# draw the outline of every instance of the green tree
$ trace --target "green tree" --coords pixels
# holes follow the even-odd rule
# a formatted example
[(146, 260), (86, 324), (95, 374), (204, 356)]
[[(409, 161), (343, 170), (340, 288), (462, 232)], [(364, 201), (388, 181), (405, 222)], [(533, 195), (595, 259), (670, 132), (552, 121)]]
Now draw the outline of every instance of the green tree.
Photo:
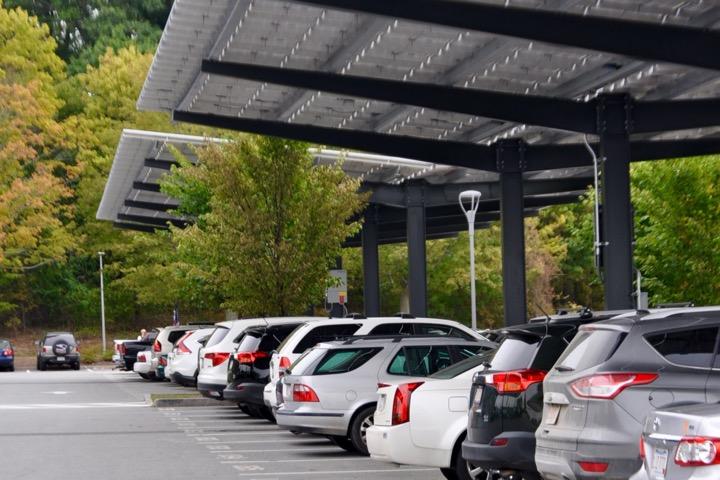
[(357, 193), (359, 181), (348, 178), (339, 167), (314, 166), (306, 144), (269, 137), (244, 136), (234, 141), (221, 145), (212, 145), (199, 149), (199, 166), (179, 168), (163, 184), (164, 191), (180, 200), (181, 204), (198, 203), (194, 195), (198, 182), (206, 184), (211, 194), (208, 213), (200, 214), (197, 224), (184, 230), (172, 229), (181, 256), (202, 262), (202, 269), (226, 299), (224, 305), (245, 315), (284, 315), (300, 313), (310, 304), (320, 302), (328, 282), (328, 269), (340, 254), (342, 242), (360, 229), (360, 223), (349, 220), (362, 209), (364, 196)]

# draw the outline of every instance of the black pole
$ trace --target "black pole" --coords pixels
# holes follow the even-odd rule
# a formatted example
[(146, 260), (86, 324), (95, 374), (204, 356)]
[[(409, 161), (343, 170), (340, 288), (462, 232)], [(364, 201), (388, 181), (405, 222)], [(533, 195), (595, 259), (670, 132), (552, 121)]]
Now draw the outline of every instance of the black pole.
[(505, 326), (517, 325), (527, 322), (526, 277), (525, 254), (523, 182), (522, 173), (525, 167), (524, 153), (526, 145), (522, 141), (512, 140), (500, 141), (496, 147), (498, 168), (500, 174), (501, 196), (502, 262), (504, 313), (504, 320)]
[(425, 209), (422, 184), (409, 184), (407, 188), (407, 222), (408, 268), (409, 301), (410, 313), (417, 317), (427, 316), (426, 256), (425, 233)]
[[(339, 303), (332, 303), (330, 310), (330, 316), (333, 318), (341, 318), (345, 316), (344, 306)], [(343, 267), (342, 261), (342, 257), (338, 256), (335, 262), (335, 270), (341, 270)]]
[(631, 150), (629, 136), (632, 127), (631, 120), (631, 97), (625, 94), (615, 95), (604, 95), (598, 98), (598, 128), (600, 139), (600, 155), (603, 160), (602, 171), (602, 194), (603, 214), (602, 218), (603, 240), (603, 260), (605, 296), (605, 308), (610, 309), (633, 309), (632, 292), (633, 266), (632, 235), (633, 227), (632, 208), (630, 194), (630, 172)]
[(363, 267), (363, 286), (364, 312), (367, 317), (380, 315), (379, 255), (378, 252), (378, 227), (376, 207), (370, 206), (366, 214), (361, 234)]

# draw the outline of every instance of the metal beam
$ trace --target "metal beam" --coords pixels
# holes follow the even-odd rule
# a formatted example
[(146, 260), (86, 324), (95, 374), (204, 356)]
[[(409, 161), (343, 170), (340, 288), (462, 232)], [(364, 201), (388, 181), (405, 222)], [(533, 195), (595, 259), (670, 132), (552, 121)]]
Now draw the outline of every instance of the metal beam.
[(155, 226), (167, 226), (168, 223), (181, 228), (185, 227), (190, 223), (187, 221), (179, 219), (158, 217), (150, 217), (142, 215), (118, 213), (117, 216), (118, 220), (132, 222), (142, 223)]
[(715, 54), (720, 48), (720, 33), (716, 30), (636, 21), (531, 8), (514, 7), (456, 0), (295, 0), (305, 3), (332, 8), (344, 9), (496, 34), (522, 38), (549, 43), (612, 53), (655, 61), (667, 62), (718, 70), (720, 66), (720, 58)]
[(367, 317), (380, 315), (380, 288), (379, 265), (378, 238), (378, 226), (376, 213), (374, 208), (370, 208), (366, 213), (361, 233), (363, 272), (363, 294), (364, 312)]
[(258, 134), (282, 137), (295, 140), (305, 141), (370, 152), (483, 170), (493, 170), (494, 154), (491, 147), (460, 142), (444, 141), (414, 137), (347, 130), (292, 123), (233, 117), (175, 110), (173, 114), (173, 120)]
[(678, 100), (643, 102), (632, 102), (629, 128), (631, 133), (657, 132), (707, 127), (720, 125), (720, 99), (712, 98), (704, 99)]
[(123, 202), (125, 207), (137, 208), (141, 209), (154, 211), (165, 212), (176, 209), (180, 206), (176, 203), (165, 203), (145, 201), (142, 201), (127, 199)]
[(515, 122), (586, 133), (595, 133), (595, 105), (567, 99), (465, 88), (415, 82), (410, 82), (306, 70), (292, 69), (251, 64), (223, 62), (214, 60), (204, 60), (201, 67), (204, 72), (237, 78), (323, 91), (396, 103), (401, 103)]
[(153, 158), (146, 158), (144, 161), (144, 166), (150, 168), (166, 170), (170, 171), (173, 166), (180, 167), (180, 163), (176, 161), (164, 160), (160, 160)]
[(146, 233), (154, 233), (158, 230), (168, 230), (168, 227), (154, 226), (146, 225), (135, 223), (121, 222), (115, 221), (113, 223), (113, 227), (121, 229), (138, 231)]
[[(378, 245), (382, 245), (402, 243), (406, 243), (407, 239), (405, 230), (401, 232), (393, 232), (396, 236), (382, 236), (378, 238)], [(426, 240), (431, 240), (453, 238), (457, 237), (458, 233), (456, 232), (446, 232), (434, 234), (426, 232)], [(343, 248), (350, 248), (361, 247), (361, 239), (359, 234), (346, 240), (343, 244)], [(489, 225), (476, 225), (476, 228), (487, 228)]]
[(160, 184), (156, 183), (140, 181), (133, 181), (132, 188), (136, 190), (146, 191), (153, 192), (161, 192)]
[(408, 190), (407, 226), (408, 266), (408, 284), (410, 313), (418, 317), (427, 317), (427, 289), (426, 266), (426, 230), (425, 207), (424, 203), (422, 185), (412, 185)]

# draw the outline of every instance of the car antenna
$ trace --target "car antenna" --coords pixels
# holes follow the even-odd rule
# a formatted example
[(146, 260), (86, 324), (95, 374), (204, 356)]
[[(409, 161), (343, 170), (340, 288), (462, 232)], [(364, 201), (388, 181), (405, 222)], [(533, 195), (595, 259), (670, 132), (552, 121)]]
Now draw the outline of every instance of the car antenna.
[(546, 337), (549, 333), (549, 324), (551, 320), (550, 316), (537, 302), (533, 302), (535, 305), (541, 312), (546, 318), (545, 323), (545, 335)]

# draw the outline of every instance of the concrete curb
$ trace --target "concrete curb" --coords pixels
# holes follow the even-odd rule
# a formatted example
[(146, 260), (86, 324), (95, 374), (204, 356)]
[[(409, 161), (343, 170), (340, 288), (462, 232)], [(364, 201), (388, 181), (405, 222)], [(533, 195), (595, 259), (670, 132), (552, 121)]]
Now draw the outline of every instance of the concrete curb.
[(155, 407), (195, 407), (218, 406), (222, 406), (223, 402), (217, 400), (205, 398), (163, 398), (154, 400), (149, 399), (150, 404)]

